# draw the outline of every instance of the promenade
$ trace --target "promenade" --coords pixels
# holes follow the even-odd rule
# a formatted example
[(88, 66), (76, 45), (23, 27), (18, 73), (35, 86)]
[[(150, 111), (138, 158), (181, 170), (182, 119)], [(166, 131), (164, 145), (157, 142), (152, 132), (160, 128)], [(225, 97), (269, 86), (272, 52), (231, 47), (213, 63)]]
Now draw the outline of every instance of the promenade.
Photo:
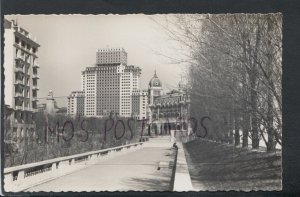
[[(127, 148), (124, 149), (125, 152), (118, 154), (115, 152), (110, 153), (102, 159), (97, 160), (97, 157), (89, 162), (78, 162), (72, 166), (72, 161), (67, 163), (63, 161), (61, 171), (56, 171), (55, 166), (57, 161), (52, 162), (52, 171), (44, 172), (41, 174), (40, 179), (34, 179), (35, 175), (31, 178), (23, 179), (23, 183), (29, 180), (37, 180), (37, 182), (23, 189), (21, 189), (16, 186), (14, 188), (29, 192), (63, 192), (72, 191), (76, 192), (87, 191), (181, 191), (218, 191), (241, 190), (245, 191), (258, 190), (281, 190), (281, 151), (271, 153), (256, 151), (227, 144), (214, 142), (206, 139), (194, 139), (188, 140), (177, 137), (177, 148), (172, 147), (175, 139), (170, 136), (159, 136), (150, 138), (147, 142), (141, 143), (140, 147), (133, 146), (131, 151), (126, 152)], [(44, 176), (54, 173), (54, 178), (41, 180)], [(73, 166), (74, 170), (64, 173), (69, 168)], [(22, 181), (22, 175), (18, 176)], [(121, 148), (117, 146), (116, 150)]]
[(51, 191), (55, 192), (66, 191), (128, 191), (130, 190), (139, 191), (145, 190), (150, 191), (169, 191), (171, 186), (171, 178), (174, 159), (175, 158), (174, 151), (168, 137), (165, 139), (153, 140), (147, 143), (142, 149), (122, 155), (103, 161), (98, 162), (83, 169), (47, 182), (37, 185), (26, 190), (31, 192), (36, 191)]

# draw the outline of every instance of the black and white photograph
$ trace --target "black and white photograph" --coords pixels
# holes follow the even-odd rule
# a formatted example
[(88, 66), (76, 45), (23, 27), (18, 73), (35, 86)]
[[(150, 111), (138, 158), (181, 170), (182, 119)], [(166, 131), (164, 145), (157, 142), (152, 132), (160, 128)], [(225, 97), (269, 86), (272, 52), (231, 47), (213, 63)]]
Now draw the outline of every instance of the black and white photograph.
[(270, 13), (178, 14), (106, 14), (90, 15), (86, 14), (34, 15), (5, 15), (3, 19), (3, 68), (4, 72), (3, 141), (3, 185), (5, 192), (40, 192), (165, 191), (175, 192), (192, 191), (282, 191), (282, 185), (282, 30), (283, 22), (281, 12)]

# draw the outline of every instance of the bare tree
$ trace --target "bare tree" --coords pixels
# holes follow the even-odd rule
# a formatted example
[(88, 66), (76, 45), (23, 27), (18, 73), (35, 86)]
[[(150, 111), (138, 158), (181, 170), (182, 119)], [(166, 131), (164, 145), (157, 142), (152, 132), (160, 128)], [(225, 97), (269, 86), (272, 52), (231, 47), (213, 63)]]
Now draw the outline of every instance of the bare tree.
[(181, 54), (181, 58), (171, 58), (175, 62), (185, 62), (189, 64), (188, 71), (188, 77), (190, 85), (192, 89), (191, 94), (192, 115), (197, 117), (209, 115), (215, 123), (208, 137), (217, 140), (225, 141), (239, 145), (241, 137), (243, 148), (248, 146), (248, 138), (251, 138), (252, 144), (252, 148), (258, 149), (261, 138), (265, 142), (268, 151), (274, 150), (277, 143), (281, 145), (281, 138), (282, 134), (281, 123), (282, 115), (281, 92), (281, 60), (282, 18), (281, 14), (237, 14), (227, 15), (222, 14), (218, 15), (174, 15), (169, 18), (165, 18), (166, 23), (162, 25), (170, 38), (178, 43), (182, 46)]

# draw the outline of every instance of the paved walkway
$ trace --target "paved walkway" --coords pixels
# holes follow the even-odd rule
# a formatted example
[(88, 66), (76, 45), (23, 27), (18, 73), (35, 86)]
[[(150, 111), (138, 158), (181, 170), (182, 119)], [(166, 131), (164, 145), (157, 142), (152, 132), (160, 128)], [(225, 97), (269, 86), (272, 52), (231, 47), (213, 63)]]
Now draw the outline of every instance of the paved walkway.
[(142, 149), (97, 163), (79, 171), (67, 175), (45, 183), (33, 187), (26, 190), (27, 191), (55, 191), (53, 192), (67, 191), (126, 191), (130, 190), (139, 191), (145, 190), (150, 191), (169, 191), (170, 189), (172, 166), (174, 159), (173, 151), (170, 146), (160, 147), (147, 146)]

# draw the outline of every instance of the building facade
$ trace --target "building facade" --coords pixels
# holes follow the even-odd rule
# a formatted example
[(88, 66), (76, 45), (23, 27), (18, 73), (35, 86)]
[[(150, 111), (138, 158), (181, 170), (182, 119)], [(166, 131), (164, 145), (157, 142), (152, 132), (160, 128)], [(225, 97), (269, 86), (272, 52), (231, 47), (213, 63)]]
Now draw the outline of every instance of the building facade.
[[(131, 107), (132, 102), (131, 99), (132, 91), (139, 88), (139, 80), (141, 72), (141, 68), (127, 64), (127, 54), (124, 49), (117, 50), (103, 49), (99, 49), (97, 52), (96, 64), (91, 67), (87, 67), (82, 73), (82, 89), (84, 92), (85, 99), (84, 104), (84, 116), (96, 116), (101, 117), (108, 116), (112, 114), (130, 118), (132, 110)], [(106, 57), (110, 60), (105, 60)]]
[(133, 90), (132, 95), (132, 117), (137, 119), (140, 120), (145, 119), (147, 118), (147, 114), (148, 96), (148, 91), (146, 90), (141, 90), (135, 89), (137, 90)]
[(71, 116), (83, 116), (84, 114), (84, 91), (74, 91), (69, 95), (68, 99), (67, 114)]
[[(4, 84), (5, 86), (4, 90), (6, 111), (6, 128), (5, 134), (9, 135), (10, 140), (20, 142), (30, 143), (29, 137), (35, 136), (35, 129), (34, 116), (37, 111), (37, 103), (38, 81), (39, 77), (38, 72), (39, 66), (37, 53), (40, 46), (36, 41), (36, 39), (32, 37), (30, 33), (21, 27), (14, 21), (9, 21), (4, 18), (4, 55), (4, 70), (5, 80)], [(22, 150), (22, 145), (20, 145), (20, 149)]]
[(162, 93), (161, 83), (156, 74), (156, 72), (154, 76), (150, 81), (149, 86), (149, 114), (148, 118), (150, 123), (151, 130), (156, 134), (170, 134), (170, 130), (175, 130), (186, 131), (191, 132), (191, 129), (189, 121), (190, 115), (190, 97), (187, 90), (184, 86), (182, 82), (179, 82), (178, 89), (169, 92), (165, 94)]
[(122, 64), (126, 65), (127, 63), (127, 52), (122, 48), (101, 48), (103, 49), (98, 49), (98, 51), (96, 53), (96, 64), (103, 64), (101, 65), (108, 64)]

